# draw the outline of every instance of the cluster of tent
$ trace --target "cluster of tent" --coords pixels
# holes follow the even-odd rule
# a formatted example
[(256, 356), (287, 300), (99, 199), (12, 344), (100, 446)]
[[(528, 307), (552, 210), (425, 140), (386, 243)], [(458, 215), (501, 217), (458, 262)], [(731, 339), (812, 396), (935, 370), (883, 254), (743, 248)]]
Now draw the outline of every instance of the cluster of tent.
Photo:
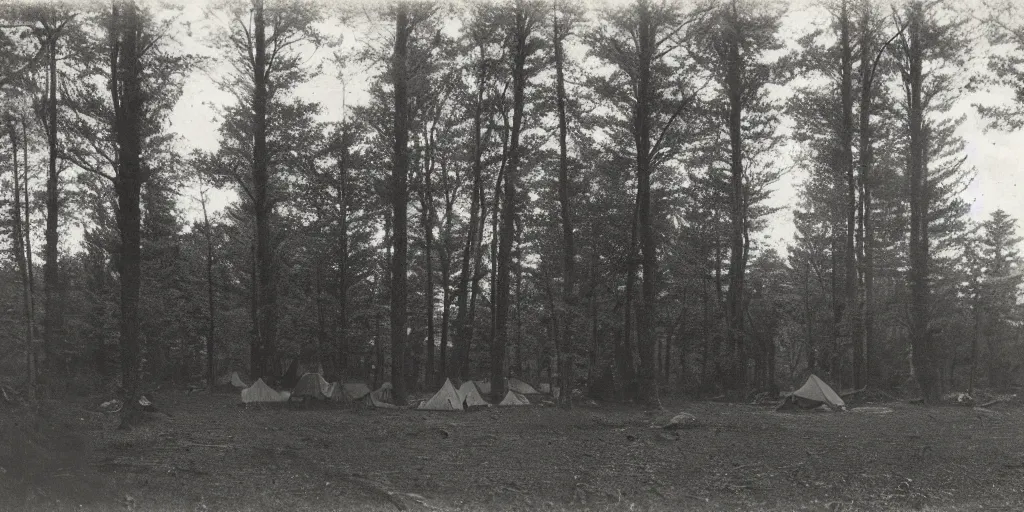
[(391, 402), (392, 385), (388, 381), (376, 390), (371, 390), (365, 383), (344, 383), (340, 382), (328, 383), (320, 373), (307, 373), (303, 374), (291, 391), (277, 391), (260, 379), (248, 387), (239, 379), (240, 386), (234, 382), (238, 372), (233, 372), (232, 377), (232, 384), (241, 389), (241, 399), (243, 403), (287, 402), (292, 398), (330, 400), (348, 403), (362, 403), (369, 406), (381, 408), (395, 407)]
[[(291, 391), (277, 391), (260, 379), (250, 386), (246, 385), (236, 371), (220, 379), (219, 384), (232, 386), (241, 390), (242, 403), (286, 402), (293, 398), (327, 400), (349, 403), (358, 403), (377, 408), (392, 408), (392, 384), (388, 381), (376, 390), (371, 390), (365, 383), (330, 383), (323, 378), (322, 374), (310, 372), (303, 374)], [(490, 381), (465, 381), (457, 388), (447, 378), (440, 389), (429, 398), (420, 402), (416, 408), (421, 410), (452, 411), (492, 406), (483, 397), (491, 393)], [(786, 396), (776, 409), (799, 408), (803, 409), (824, 408), (834, 410), (844, 410), (846, 405), (842, 398), (823, 380), (812, 373), (802, 387)], [(541, 395), (553, 390), (557, 394), (558, 389), (542, 385), (543, 393), (521, 379), (509, 378), (506, 382), (507, 393), (497, 406), (518, 406), (531, 404), (526, 395)]]
[[(320, 373), (309, 372), (302, 375), (291, 390), (277, 391), (261, 379), (247, 386), (236, 371), (220, 379), (220, 384), (232, 386), (240, 390), (242, 403), (261, 403), (286, 402), (292, 399), (307, 399), (328, 400), (346, 403), (358, 403), (377, 408), (393, 408), (391, 382), (386, 382), (376, 390), (372, 390), (364, 383), (327, 382)], [(489, 381), (467, 381), (457, 388), (447, 379), (441, 388), (430, 398), (419, 402), (416, 408), (422, 410), (462, 410), (493, 405), (483, 398), (492, 391)], [(497, 406), (518, 406), (531, 404), (526, 395), (540, 395), (536, 388), (519, 379), (511, 378), (505, 380), (507, 392)]]
[[(491, 392), (491, 384), (486, 381), (466, 381), (457, 389), (448, 378), (441, 388), (430, 398), (420, 403), (416, 409), (425, 410), (446, 411), (465, 410), (477, 407), (487, 407), (491, 405), (482, 396)], [(531, 405), (526, 395), (531, 394), (541, 394), (533, 387), (519, 379), (511, 378), (506, 380), (506, 396), (496, 405), (503, 406), (510, 406)]]

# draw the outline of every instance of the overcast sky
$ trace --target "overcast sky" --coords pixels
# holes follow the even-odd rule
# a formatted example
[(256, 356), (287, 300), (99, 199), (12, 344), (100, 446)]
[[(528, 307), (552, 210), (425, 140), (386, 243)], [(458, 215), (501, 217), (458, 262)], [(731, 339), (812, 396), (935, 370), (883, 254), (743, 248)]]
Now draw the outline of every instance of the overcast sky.
[[(989, 104), (1012, 101), (1011, 91), (997, 90), (965, 95), (955, 109), (967, 117), (959, 132), (967, 143), (967, 164), (976, 170), (975, 176), (963, 197), (971, 206), (971, 218), (981, 220), (1001, 207), (1017, 219), (1024, 218), (1024, 194), (1017, 185), (1024, 180), (1024, 134), (984, 130), (985, 123), (971, 105), (978, 102)], [(230, 95), (218, 90), (214, 80), (222, 68), (214, 59), (206, 69), (196, 71), (189, 78), (182, 97), (171, 117), (171, 130), (181, 135), (183, 148), (216, 149), (218, 142), (216, 109), (232, 100)], [(367, 74), (364, 69), (345, 69), (345, 87), (331, 56), (333, 49), (323, 49), (310, 57), (310, 63), (323, 63), (323, 73), (299, 89), (299, 94), (308, 100), (319, 102), (323, 108), (322, 120), (337, 120), (341, 118), (344, 100), (349, 106), (366, 101)], [(215, 59), (223, 56), (212, 44), (209, 35), (220, 28), (221, 21), (207, 16), (209, 3), (191, 1), (180, 11), (177, 38), (188, 51)], [(771, 219), (770, 229), (761, 237), (781, 249), (793, 237), (792, 206), (797, 202), (797, 187), (807, 176), (798, 170), (786, 175), (777, 185), (770, 203), (783, 209)], [(784, 19), (782, 35), (790, 44), (814, 25), (827, 22), (827, 15), (812, 0), (794, 0)], [(380, 35), (367, 26), (365, 17), (351, 18), (360, 25), (357, 29), (340, 27), (333, 20), (322, 27), (328, 35), (341, 42), (341, 51), (349, 51)], [(778, 159), (785, 166), (795, 157), (795, 147), (791, 146)], [(231, 195), (219, 196), (219, 208), (228, 202)], [(979, 41), (977, 49), (987, 52), (987, 45)], [(965, 0), (961, 5), (972, 6), (977, 0)], [(354, 4), (350, 2), (338, 5), (351, 8)], [(783, 96), (789, 92), (783, 88), (778, 95)], [(974, 65), (983, 66), (980, 59)], [(596, 8), (606, 4), (593, 4)]]

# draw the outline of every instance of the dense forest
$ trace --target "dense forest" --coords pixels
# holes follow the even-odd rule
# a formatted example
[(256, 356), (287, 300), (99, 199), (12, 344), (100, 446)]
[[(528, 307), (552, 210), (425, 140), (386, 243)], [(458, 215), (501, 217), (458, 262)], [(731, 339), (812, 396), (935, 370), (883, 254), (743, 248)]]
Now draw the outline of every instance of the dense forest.
[[(769, 0), (639, 0), (600, 5), (561, 0), (443, 1), (354, 4), (297, 0), (228, 0), (204, 5), (197, 22), (181, 7), (117, 0), (111, 3), (14, 2), (0, 11), (0, 212), (0, 305), (0, 377), (32, 398), (102, 390), (131, 397), (155, 387), (212, 385), (230, 370), (255, 378), (281, 376), (292, 360), (336, 378), (393, 383), (396, 402), (452, 379), (491, 378), (493, 395), (504, 395), (503, 375), (561, 387), (560, 403), (582, 396), (658, 404), (660, 394), (740, 395), (791, 388), (814, 371), (838, 388), (900, 390), (934, 401), (948, 391), (1006, 387), (1024, 377), (1024, 311), (1018, 301), (1021, 257), (1013, 204), (977, 217), (965, 192), (978, 170), (969, 165), (961, 127), (973, 115), (995, 130), (1014, 132), (1024, 123), (1024, 20), (1013, 1), (823, 0), (795, 5)], [(209, 111), (219, 127), (214, 151), (192, 147), (170, 117), (188, 84), (202, 75), (229, 99)], [(364, 91), (332, 117), (309, 93), (310, 83), (329, 73)], [(974, 106), (965, 98), (980, 92), (1005, 92), (1006, 101)], [(783, 217), (794, 236), (771, 237)], [(198, 40), (213, 53), (194, 51)]]

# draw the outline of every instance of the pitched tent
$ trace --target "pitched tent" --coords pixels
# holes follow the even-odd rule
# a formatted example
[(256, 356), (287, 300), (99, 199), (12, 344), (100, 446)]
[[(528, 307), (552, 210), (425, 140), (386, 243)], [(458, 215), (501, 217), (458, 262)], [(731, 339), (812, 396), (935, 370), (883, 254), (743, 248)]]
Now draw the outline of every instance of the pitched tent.
[(364, 383), (345, 383), (340, 385), (342, 393), (352, 400), (358, 400), (363, 398), (370, 394), (371, 392), (370, 388)]
[(268, 402), (283, 402), (288, 400), (289, 395), (277, 392), (265, 383), (262, 379), (258, 379), (253, 385), (245, 389), (241, 390), (241, 398), (243, 403)]
[(479, 391), (476, 384), (472, 381), (465, 381), (457, 391), (460, 402), (464, 407), (489, 406), (490, 404), (484, 400)]
[(845, 408), (845, 404), (841, 397), (827, 384), (815, 375), (812, 374), (801, 388), (794, 392), (786, 400), (783, 404), (790, 401), (803, 408), (811, 408), (825, 405), (832, 409), (836, 409)]
[(425, 410), (436, 410), (440, 411), (463, 410), (462, 401), (457, 391), (451, 383), (450, 379), (447, 378), (441, 389), (428, 400), (420, 404), (418, 409)]
[(529, 400), (525, 398), (525, 396), (510, 389), (507, 393), (503, 400), (499, 404), (499, 406), (511, 406), (530, 405)]
[[(516, 378), (510, 378), (505, 381), (507, 390), (511, 390), (521, 394), (541, 394), (534, 387), (527, 383)], [(490, 394), (492, 390), (490, 380), (486, 381), (474, 381), (481, 394), (485, 395)]]
[(306, 397), (320, 399), (325, 399), (330, 398), (331, 389), (329, 383), (318, 373), (304, 373), (293, 389), (291, 395), (293, 397)]
[(370, 393), (371, 399), (381, 402), (388, 403), (392, 403), (392, 391), (393, 385), (389, 382), (385, 382), (381, 387), (374, 391)]
[(342, 389), (342, 384), (339, 382), (328, 383), (328, 385), (323, 392), (326, 397), (333, 400), (344, 401), (346, 402), (351, 401), (345, 394)]
[(516, 378), (509, 378), (506, 382), (507, 386), (506, 387), (507, 389), (524, 395), (529, 394), (540, 394), (534, 387), (527, 383)]
[(225, 374), (217, 380), (217, 384), (224, 386), (231, 385), (238, 389), (243, 389), (249, 387), (240, 377), (237, 371), (233, 371), (229, 374)]
[(369, 393), (363, 398), (362, 402), (366, 405), (375, 408), (396, 408), (399, 407), (391, 403), (380, 400), (373, 393)]

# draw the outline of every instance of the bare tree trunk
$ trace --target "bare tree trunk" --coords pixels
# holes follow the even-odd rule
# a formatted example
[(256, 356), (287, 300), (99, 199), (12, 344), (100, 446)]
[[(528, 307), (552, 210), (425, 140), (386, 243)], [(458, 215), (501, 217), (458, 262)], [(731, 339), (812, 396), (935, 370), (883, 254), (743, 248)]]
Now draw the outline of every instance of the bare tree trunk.
[[(742, 118), (743, 101), (742, 62), (740, 55), (739, 34), (731, 33), (727, 40), (728, 54), (726, 76), (726, 89), (729, 105), (728, 123), (730, 147), (730, 186), (729, 190), (730, 210), (730, 256), (726, 300), (727, 338), (732, 357), (732, 372), (731, 384), (734, 389), (743, 389), (747, 383), (747, 359), (743, 326), (744, 311), (745, 259), (744, 242), (747, 216), (744, 180)], [(734, 2), (730, 7), (732, 23), (739, 23)]]
[[(859, 340), (859, 333), (854, 332), (859, 327), (858, 310), (856, 306), (857, 296), (857, 276), (854, 239), (856, 227), (856, 181), (853, 162), (853, 140), (854, 132), (853, 105), (853, 85), (852, 68), (853, 58), (849, 0), (842, 0), (839, 24), (840, 24), (841, 65), (840, 92), (842, 107), (842, 116), (839, 137), (842, 170), (846, 179), (846, 203), (845, 207), (846, 221), (844, 256), (844, 295), (841, 311), (841, 326), (845, 327), (844, 337), (848, 335), (851, 340)], [(859, 343), (854, 343), (853, 380), (855, 389), (861, 388), (863, 361), (863, 354)]]
[[(441, 340), (439, 358), (439, 367), (430, 385), (434, 387), (439, 385), (439, 380), (448, 374), (448, 354), (447, 350), (450, 334), (450, 320), (453, 297), (451, 286), (451, 272), (452, 262), (451, 247), (454, 207), (453, 200), (455, 196), (454, 191), (450, 198), (446, 196), (445, 203), (444, 242), (442, 256), (442, 278), (443, 294), (442, 301), (443, 307), (441, 319)], [(447, 171), (442, 167), (446, 190), (450, 190), (448, 183)]]
[[(25, 319), (25, 343), (27, 395), (30, 402), (34, 402), (36, 398), (35, 365), (35, 348), (33, 342), (32, 310), (29, 272), (26, 260), (25, 243), (25, 237), (22, 232), (21, 201), (21, 189), (22, 183), (19, 178), (17, 129), (13, 119), (8, 119), (8, 128), (11, 144), (12, 165), (13, 173), (13, 197), (11, 213), (12, 219), (12, 248), (19, 275), (22, 281), (23, 303)], [(25, 177), (27, 179), (27, 171)]]
[(637, 199), (637, 219), (642, 276), (640, 300), (637, 309), (637, 342), (639, 357), (639, 400), (646, 405), (654, 407), (660, 404), (656, 379), (656, 344), (654, 323), (656, 319), (656, 296), (657, 260), (651, 200), (652, 146), (654, 88), (652, 71), (658, 44), (658, 37), (654, 28), (655, 20), (648, 4), (641, 2), (638, 6), (637, 48), (638, 52), (637, 87), (633, 132), (636, 149)]
[(563, 255), (562, 276), (562, 315), (560, 342), (556, 350), (561, 368), (559, 386), (561, 390), (558, 400), (562, 406), (571, 407), (572, 388), (574, 381), (575, 350), (572, 338), (576, 315), (575, 278), (575, 260), (576, 254), (570, 197), (571, 182), (568, 172), (567, 125), (563, 42), (566, 35), (565, 21), (558, 18), (557, 3), (553, 26), (556, 76), (556, 105), (558, 113), (559, 166), (558, 187), (558, 195), (562, 228)]
[(478, 252), (481, 241), (476, 239), (479, 224), (483, 224), (482, 213), (482, 174), (484, 145), (483, 140), (483, 117), (486, 70), (486, 46), (480, 43), (480, 63), (477, 78), (476, 100), (474, 104), (473, 125), (474, 157), (472, 171), (472, 181), (470, 215), (465, 244), (463, 250), (457, 295), (457, 315), (455, 324), (456, 332), (453, 361), (447, 373), (448, 377), (458, 377), (462, 380), (468, 379), (468, 359), (472, 328), (469, 311), (469, 294), (471, 263)]
[(631, 399), (636, 399), (636, 372), (634, 360), (632, 339), (633, 335), (633, 318), (635, 310), (633, 305), (634, 301), (636, 276), (636, 261), (638, 257), (636, 253), (638, 230), (636, 211), (634, 207), (631, 223), (631, 233), (629, 245), (627, 251), (623, 330), (617, 349), (616, 359), (618, 381), (617, 385), (618, 391), (622, 398)]
[(908, 173), (910, 184), (910, 205), (909, 280), (911, 299), (911, 328), (912, 360), (916, 377), (926, 402), (935, 402), (939, 399), (938, 384), (935, 373), (929, 328), (929, 252), (928, 241), (927, 154), (928, 135), (924, 119), (923, 88), (923, 73), (924, 19), (923, 4), (919, 1), (914, 1), (907, 6), (908, 24), (904, 49), (907, 62), (907, 76), (903, 77), (907, 91), (909, 140)]
[(406, 403), (407, 289), (408, 252), (407, 219), (409, 151), (408, 144), (410, 116), (408, 72), (408, 55), (412, 26), (409, 17), (409, 5), (405, 3), (397, 3), (396, 30), (392, 67), (394, 87), (394, 158), (391, 180), (391, 199), (393, 214), (393, 251), (391, 269), (391, 297), (390, 304), (392, 367), (392, 381), (394, 398), (397, 404)]
[(27, 267), (26, 274), (29, 297), (27, 316), (29, 326), (28, 333), (31, 351), (30, 385), (35, 387), (37, 381), (38, 367), (38, 352), (35, 340), (38, 336), (35, 312), (35, 289), (33, 259), (31, 239), (31, 204), (29, 192), (30, 188), (30, 181), (28, 161), (28, 148), (27, 121), (24, 115), (21, 119), (22, 137), (22, 147), (23, 157), (22, 162), (24, 169), (23, 180), (24, 214), (24, 230), (25, 252)]
[(262, 357), (262, 353), (260, 349), (260, 335), (259, 308), (258, 310), (259, 298), (257, 263), (255, 242), (250, 245), (251, 264), (250, 269), (250, 313), (253, 331), (253, 340), (250, 344), (250, 372), (251, 376), (254, 380), (259, 378), (264, 375), (259, 369), (261, 365)]
[(338, 198), (339, 219), (338, 262), (339, 267), (338, 276), (338, 333), (339, 337), (338, 360), (339, 377), (346, 377), (349, 367), (348, 333), (349, 329), (348, 293), (349, 283), (348, 277), (349, 239), (349, 220), (348, 215), (350, 196), (348, 177), (348, 161), (349, 151), (347, 128), (343, 136), (341, 151), (338, 161), (338, 176), (336, 184), (336, 191)]
[(57, 54), (58, 34), (49, 34), (46, 52), (48, 77), (47, 90), (47, 117), (46, 123), (48, 151), (48, 168), (46, 192), (46, 213), (44, 279), (45, 302), (44, 321), (44, 345), (43, 350), (46, 368), (55, 368), (57, 345), (61, 342), (63, 334), (63, 317), (59, 273), (59, 201), (57, 160), (58, 156), (57, 123)]
[(277, 329), (276, 280), (276, 264), (274, 260), (271, 222), (274, 206), (270, 193), (269, 160), (267, 144), (267, 111), (269, 99), (268, 95), (266, 23), (264, 17), (264, 0), (254, 0), (254, 39), (252, 43), (254, 47), (253, 67), (254, 89), (252, 100), (254, 137), (253, 142), (253, 188), (256, 230), (257, 310), (257, 333), (255, 357), (258, 367), (253, 370), (253, 378), (259, 378), (266, 374), (274, 363)]
[(862, 372), (865, 383), (870, 382), (875, 368), (874, 351), (874, 232), (872, 194), (875, 186), (872, 168), (873, 164), (872, 125), (871, 127), (872, 90), (876, 69), (883, 52), (902, 32), (898, 32), (878, 48), (873, 61), (871, 61), (871, 33), (869, 27), (871, 19), (872, 5), (870, 0), (864, 0), (862, 6), (861, 73), (862, 73), (859, 135), (860, 139), (860, 178), (862, 189), (863, 269), (863, 281), (864, 295), (861, 315), (863, 344), (863, 365)]
[(533, 29), (533, 15), (523, 3), (516, 3), (515, 14), (512, 76), (513, 84), (513, 106), (512, 127), (509, 139), (508, 164), (505, 170), (500, 233), (496, 269), (496, 288), (494, 293), (495, 315), (495, 335), (491, 345), (491, 396), (500, 399), (505, 393), (504, 370), (506, 346), (509, 340), (508, 323), (512, 273), (512, 248), (515, 236), (515, 222), (517, 215), (517, 189), (520, 169), (520, 138), (523, 128), (526, 81), (526, 59), (530, 49), (527, 44)]
[(142, 161), (142, 115), (144, 111), (142, 45), (138, 38), (144, 28), (138, 9), (133, 3), (114, 3), (113, 14), (111, 67), (112, 76), (110, 90), (114, 106), (118, 164), (114, 186), (118, 204), (117, 221), (120, 237), (121, 310), (120, 315), (120, 340), (122, 352), (122, 381), (126, 403), (122, 424), (131, 419), (132, 411), (137, 409), (141, 383), (140, 325), (139, 306), (141, 287), (141, 186), (144, 179)]
[(810, 297), (810, 263), (806, 261), (805, 265), (804, 288), (804, 301), (807, 344), (806, 346), (808, 370), (813, 373), (816, 368), (816, 362), (817, 358), (816, 351), (816, 344), (813, 335), (813, 316)]
[(431, 177), (434, 165), (433, 154), (433, 131), (432, 129), (428, 139), (427, 152), (427, 162), (424, 168), (424, 190), (421, 197), (422, 215), (422, 220), (424, 231), (426, 285), (425, 292), (425, 309), (427, 330), (426, 343), (426, 367), (424, 379), (425, 385), (432, 386), (436, 369), (435, 356), (434, 293), (433, 270), (433, 223), (435, 214), (434, 210)]
[(207, 290), (209, 321), (207, 340), (207, 357), (208, 384), (211, 389), (216, 383), (215, 356), (214, 358), (216, 326), (213, 269), (214, 265), (213, 252), (213, 242), (207, 208), (207, 199), (205, 191), (201, 191), (200, 201), (203, 213), (204, 231), (207, 245), (206, 258)]

